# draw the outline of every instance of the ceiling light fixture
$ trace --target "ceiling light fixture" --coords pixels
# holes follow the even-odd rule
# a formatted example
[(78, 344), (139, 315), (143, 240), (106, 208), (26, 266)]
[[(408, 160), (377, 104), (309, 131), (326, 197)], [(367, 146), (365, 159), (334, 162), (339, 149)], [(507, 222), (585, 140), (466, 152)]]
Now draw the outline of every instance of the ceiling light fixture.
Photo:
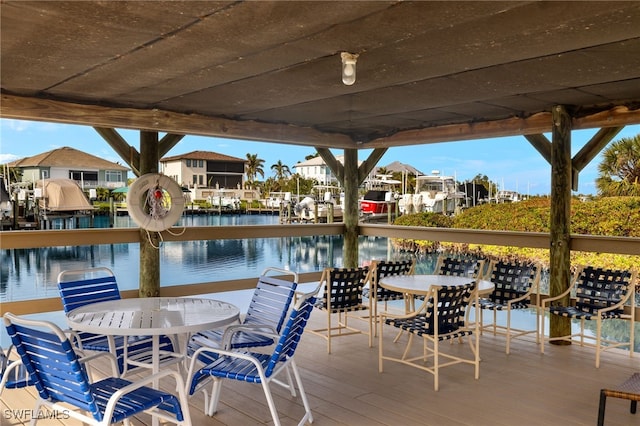
[(341, 52), (342, 66), (342, 82), (346, 85), (353, 85), (356, 80), (356, 64), (359, 54), (353, 54), (346, 52)]

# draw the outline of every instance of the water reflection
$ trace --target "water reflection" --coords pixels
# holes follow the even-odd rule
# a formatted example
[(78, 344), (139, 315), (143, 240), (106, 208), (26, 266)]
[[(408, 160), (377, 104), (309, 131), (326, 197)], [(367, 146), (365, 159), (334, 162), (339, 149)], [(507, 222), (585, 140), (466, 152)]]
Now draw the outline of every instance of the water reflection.
[[(301, 273), (319, 271), (326, 267), (343, 266), (342, 236), (318, 236), (303, 237), (173, 242), (164, 242), (160, 247), (161, 286), (166, 286), (255, 277), (267, 267), (276, 266)], [(57, 275), (64, 270), (104, 266), (113, 270), (122, 290), (137, 289), (139, 281), (139, 244), (106, 244), (104, 245), (50, 247), (39, 249), (27, 249), (5, 250), (0, 261), (0, 302), (57, 297)], [(278, 224), (278, 218), (273, 216), (253, 215), (187, 217), (183, 219), (196, 226), (217, 225)], [(369, 260), (394, 258), (404, 256), (392, 249), (387, 238), (375, 237), (360, 237), (360, 262), (364, 263)], [(115, 226), (122, 226), (124, 218), (118, 218), (121, 222)]]

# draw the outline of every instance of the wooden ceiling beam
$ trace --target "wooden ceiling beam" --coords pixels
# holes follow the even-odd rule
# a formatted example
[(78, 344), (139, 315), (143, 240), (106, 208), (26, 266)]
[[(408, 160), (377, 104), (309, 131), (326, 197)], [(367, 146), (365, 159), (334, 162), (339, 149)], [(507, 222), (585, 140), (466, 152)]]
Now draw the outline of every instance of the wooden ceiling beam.
[[(84, 125), (106, 128), (119, 128), (236, 139), (338, 149), (370, 149), (479, 139), (545, 133), (550, 132), (552, 124), (551, 113), (543, 112), (529, 117), (446, 125), (403, 131), (367, 142), (355, 142), (347, 135), (335, 133), (324, 133), (312, 128), (281, 124), (274, 124), (251, 121), (240, 121), (194, 114), (186, 114), (154, 109), (149, 110), (89, 105), (46, 99), (2, 94), (0, 106), (0, 117), (18, 119)], [(640, 123), (640, 110), (632, 110), (622, 105), (595, 114), (572, 119), (572, 129), (615, 127)]]
[[(544, 112), (533, 115), (527, 118), (511, 118), (500, 120), (448, 125), (403, 131), (390, 136), (377, 139), (361, 144), (359, 148), (369, 148), (412, 145), (470, 140), (499, 137), (548, 133), (552, 130), (552, 122), (551, 113)], [(593, 128), (616, 127), (634, 124), (640, 124), (640, 110), (632, 110), (624, 106), (620, 106), (591, 115), (578, 118), (572, 118), (572, 129), (576, 130)]]
[(94, 127), (94, 129), (116, 152), (131, 168), (135, 175), (136, 176), (140, 176), (140, 155), (137, 149), (131, 145), (118, 133), (116, 129), (99, 127)]
[(576, 192), (578, 189), (578, 177), (580, 172), (597, 156), (599, 152), (607, 146), (624, 127), (623, 125), (618, 127), (609, 127), (600, 129), (580, 150), (572, 159), (572, 189)]
[(116, 128), (165, 132), (175, 134), (183, 134), (289, 144), (335, 148), (358, 148), (355, 143), (349, 136), (335, 133), (323, 133), (315, 129), (284, 124), (274, 124), (251, 121), (238, 121), (195, 114), (186, 114), (154, 109), (144, 109), (98, 106), (31, 97), (24, 97), (6, 94), (2, 94), (0, 106), (0, 118), (6, 118), (92, 126), (100, 128)]

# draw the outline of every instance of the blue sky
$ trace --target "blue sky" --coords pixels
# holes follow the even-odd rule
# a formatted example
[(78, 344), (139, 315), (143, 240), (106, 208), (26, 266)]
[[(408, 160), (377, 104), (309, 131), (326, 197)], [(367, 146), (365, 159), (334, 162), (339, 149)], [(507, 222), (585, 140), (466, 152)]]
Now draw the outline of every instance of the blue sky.
[[(472, 178), (478, 174), (486, 175), (503, 189), (516, 190), (522, 194), (550, 194), (550, 166), (525, 138), (520, 136), (393, 148), (389, 149), (377, 165), (384, 166), (394, 161), (409, 164), (426, 174), (438, 169), (443, 175), (453, 175), (460, 181)], [(111, 148), (91, 127), (5, 119), (0, 119), (0, 164), (20, 158), (31, 156), (65, 146), (73, 147), (114, 162), (124, 163)], [(197, 150), (212, 151), (244, 159), (247, 153), (256, 154), (264, 160), (265, 177), (272, 176), (271, 166), (280, 160), (291, 168), (298, 162), (304, 161), (305, 156), (315, 153), (314, 148), (229, 139), (193, 136), (187, 136), (166, 155), (175, 155)], [(578, 194), (595, 194), (595, 180), (600, 157), (598, 156), (580, 173)], [(572, 136), (573, 156), (596, 133), (597, 129), (573, 131)], [(139, 149), (138, 131), (119, 130), (120, 134), (132, 145)], [(632, 125), (623, 129), (614, 140), (640, 134), (640, 125)], [(359, 160), (365, 160), (372, 150), (360, 150)], [(342, 150), (334, 150), (334, 155), (342, 155)]]

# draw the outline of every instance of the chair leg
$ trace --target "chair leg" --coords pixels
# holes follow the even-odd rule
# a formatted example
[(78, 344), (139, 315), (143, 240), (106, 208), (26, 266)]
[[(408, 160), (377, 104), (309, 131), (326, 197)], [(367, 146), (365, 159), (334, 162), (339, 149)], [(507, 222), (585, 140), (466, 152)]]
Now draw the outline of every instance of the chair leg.
[(284, 370), (286, 370), (287, 381), (290, 392), (292, 397), (296, 397), (297, 395), (295, 387), (293, 381), (292, 375), (289, 367), (288, 367)]
[[(378, 316), (378, 306), (377, 296), (370, 300), (372, 300), (373, 317), (374, 323), (375, 323), (381, 320)], [(377, 331), (377, 326), (376, 329)]]
[(497, 309), (494, 309), (492, 310), (493, 314), (493, 335), (496, 336), (497, 332)]
[(274, 424), (274, 426), (281, 426), (280, 422), (272, 395), (270, 391), (269, 385), (267, 381), (263, 379), (262, 384), (263, 390), (265, 395)]
[(309, 423), (313, 423), (313, 418), (309, 403), (305, 392), (303, 386), (300, 374), (296, 364), (295, 365), (295, 360), (292, 359), (290, 365), (294, 375), (301, 398), (303, 402), (303, 405), (305, 409), (305, 415), (298, 424), (304, 424), (307, 420)]
[(374, 323), (373, 323), (371, 315), (371, 311), (369, 311), (368, 320), (369, 324), (369, 347), (370, 349), (373, 345), (373, 339), (375, 331), (374, 331), (373, 327)]
[(327, 351), (330, 355), (331, 351), (331, 336), (332, 332), (331, 323), (331, 310), (329, 307), (327, 310)]
[(507, 317), (506, 339), (506, 355), (510, 354), (510, 350), (511, 332), (511, 310), (507, 309), (506, 313)]
[(434, 390), (437, 391), (439, 390), (439, 359), (440, 355), (439, 350), (439, 340), (434, 338), (433, 345), (433, 360), (434, 366), (433, 364), (434, 386)]
[(604, 425), (604, 421), (606, 402), (606, 395), (604, 391), (605, 390), (601, 390), (600, 395), (600, 401), (599, 406), (598, 417), (597, 426), (602, 426)]
[(538, 309), (536, 307), (535, 311), (536, 317), (536, 344), (539, 344), (540, 342), (540, 328), (539, 330), (540, 325), (538, 317), (539, 313)]
[(544, 354), (545, 338), (544, 334), (545, 326), (544, 328), (545, 313), (544, 309), (542, 309), (540, 315), (538, 315), (538, 316), (540, 323), (539, 327), (540, 339), (540, 349), (542, 354)]
[(283, 380), (278, 379), (280, 372), (276, 373), (278, 377), (275, 375), (271, 377), (270, 382), (278, 385), (285, 389), (289, 390), (292, 397), (296, 397), (297, 395), (295, 386), (293, 381), (293, 377), (291, 373), (289, 365), (286, 365), (283, 370), (286, 377), (286, 382), (282, 381)]
[[(213, 416), (217, 411), (217, 407), (219, 400), (221, 391), (222, 383), (222, 379), (216, 378), (214, 376), (211, 394), (211, 398), (209, 402), (209, 407), (206, 407), (205, 413), (209, 416)], [(205, 403), (206, 405), (206, 398)]]
[[(380, 329), (378, 333), (377, 332), (378, 338), (378, 353), (379, 363), (378, 361), (379, 366), (378, 367), (379, 373), (383, 373), (383, 338), (382, 323), (382, 319), (380, 322)], [(375, 324), (376, 330), (378, 330), (378, 325), (377, 323)]]
[[(43, 402), (42, 398), (38, 398), (36, 402), (36, 404), (33, 410), (33, 413), (38, 413), (42, 412)], [(38, 416), (31, 416), (30, 426), (35, 426), (36, 422), (37, 422)]]
[[(596, 360), (595, 364), (596, 368), (599, 368), (600, 363), (601, 341), (601, 334), (602, 322), (600, 316), (596, 321)], [(582, 331), (581, 339), (583, 339), (584, 333), (584, 331)], [(633, 351), (633, 348), (630, 347), (630, 350)]]

